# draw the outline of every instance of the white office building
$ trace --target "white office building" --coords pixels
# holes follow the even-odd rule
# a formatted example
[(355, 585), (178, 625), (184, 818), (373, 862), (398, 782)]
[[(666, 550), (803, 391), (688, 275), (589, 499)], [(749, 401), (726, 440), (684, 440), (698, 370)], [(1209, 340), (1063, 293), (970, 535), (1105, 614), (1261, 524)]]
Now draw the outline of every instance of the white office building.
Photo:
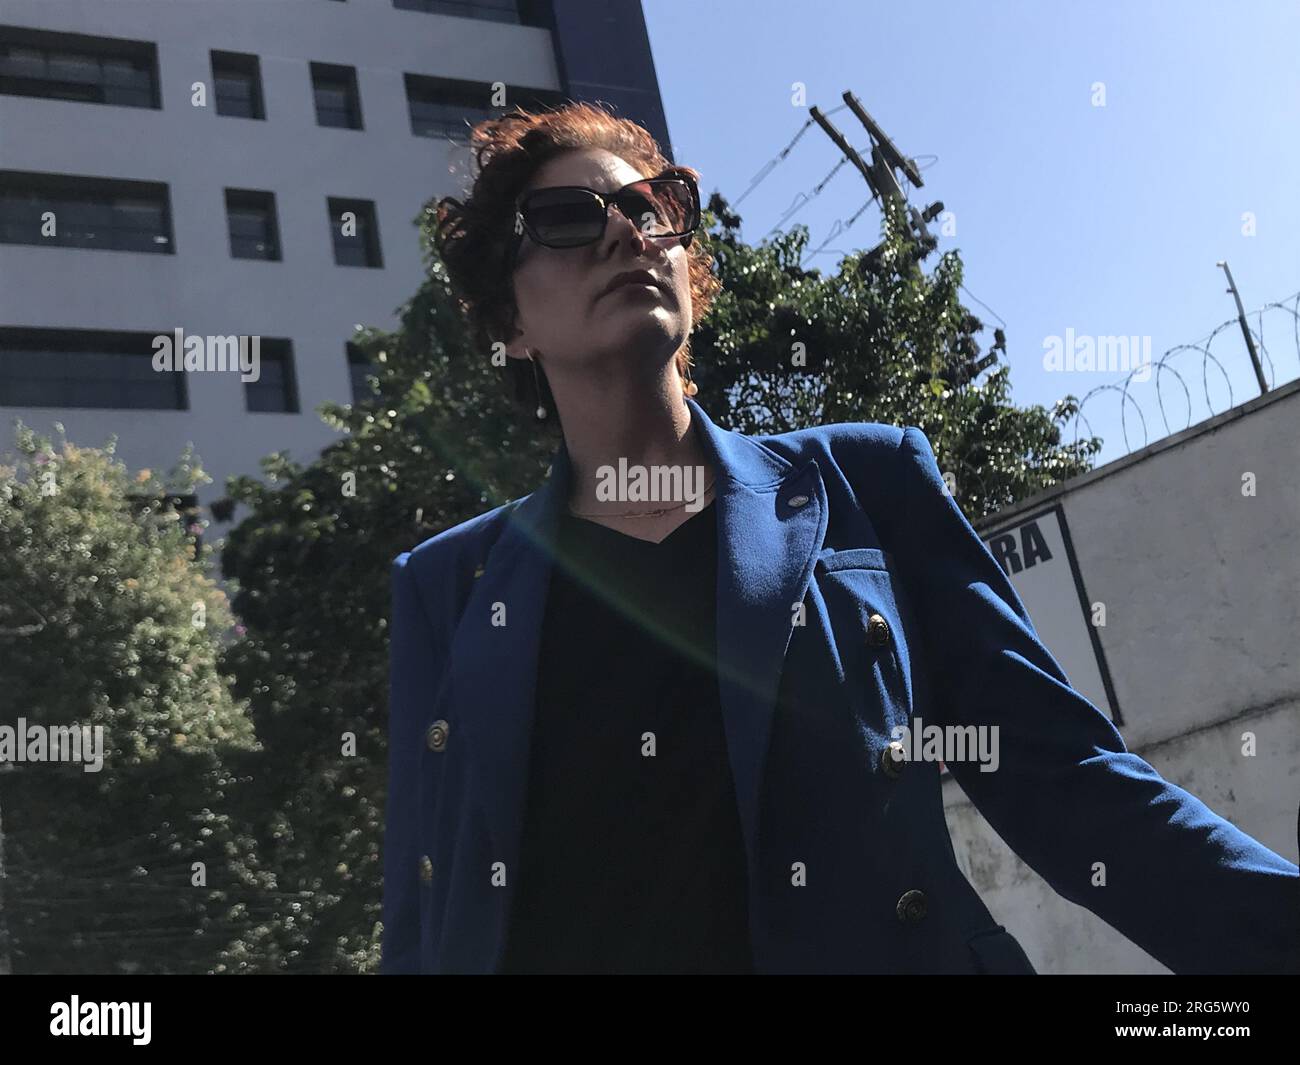
[[(314, 412), (322, 401), (349, 402), (364, 368), (349, 362), (349, 340), (357, 324), (394, 328), (397, 308), (418, 289), (423, 269), (415, 220), (426, 200), (458, 191), (467, 173), (466, 129), (493, 110), (493, 85), (505, 88), (505, 106), (603, 100), (648, 128), (671, 153), (641, 6), (636, 0), (465, 0), (2, 0), (0, 9), (0, 454), (11, 451), (15, 418), (47, 434), (57, 420), (79, 446), (100, 446), (116, 433), (119, 454), (129, 466), (165, 471), (192, 440), (213, 482), (198, 493), (203, 505), (223, 494), (227, 475), (257, 472), (261, 457), (280, 448), (307, 462), (335, 435)], [(154, 366), (156, 336), (204, 337), (210, 371), (160, 374)], [(237, 337), (258, 337), (260, 377), (246, 381), (233, 355)]]

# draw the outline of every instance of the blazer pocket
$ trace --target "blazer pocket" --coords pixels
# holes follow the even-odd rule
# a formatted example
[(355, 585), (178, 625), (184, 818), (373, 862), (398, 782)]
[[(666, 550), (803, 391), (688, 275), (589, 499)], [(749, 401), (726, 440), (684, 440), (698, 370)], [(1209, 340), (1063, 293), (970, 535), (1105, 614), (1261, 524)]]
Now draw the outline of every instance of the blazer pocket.
[(882, 549), (875, 548), (856, 548), (840, 550), (823, 549), (818, 557), (817, 568), (823, 572), (833, 572), (846, 569), (863, 569), (888, 570), (887, 557)]
[(891, 740), (893, 726), (909, 724), (912, 711), (912, 697), (907, 644), (897, 595), (885, 552), (871, 547), (821, 553), (815, 571), (817, 583), (829, 612), (834, 644), (844, 671), (848, 697), (871, 748), (884, 748)]

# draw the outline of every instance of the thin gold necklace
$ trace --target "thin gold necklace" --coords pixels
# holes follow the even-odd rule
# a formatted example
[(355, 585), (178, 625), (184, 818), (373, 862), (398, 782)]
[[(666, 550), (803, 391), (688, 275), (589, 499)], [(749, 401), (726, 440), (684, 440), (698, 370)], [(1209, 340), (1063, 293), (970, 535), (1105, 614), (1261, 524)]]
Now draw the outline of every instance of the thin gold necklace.
[[(581, 512), (573, 510), (572, 504), (569, 504), (569, 511), (573, 516), (582, 517), (626, 517), (631, 518), (656, 517), (683, 508), (690, 500), (685, 500), (680, 503), (667, 507), (649, 511), (640, 511), (613, 513), (609, 512)], [(716, 477), (711, 480), (702, 493), (702, 497), (707, 497), (716, 481)]]

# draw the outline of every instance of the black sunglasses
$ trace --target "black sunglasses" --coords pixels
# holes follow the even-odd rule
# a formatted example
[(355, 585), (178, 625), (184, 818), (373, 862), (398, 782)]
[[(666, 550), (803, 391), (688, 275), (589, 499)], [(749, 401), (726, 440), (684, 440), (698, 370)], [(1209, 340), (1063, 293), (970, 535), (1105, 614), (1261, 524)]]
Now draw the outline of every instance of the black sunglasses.
[(684, 237), (683, 247), (689, 247), (692, 235), (700, 223), (700, 204), (697, 186), (691, 175), (671, 169), (656, 177), (637, 181), (611, 193), (603, 193), (582, 186), (557, 186), (537, 189), (522, 194), (516, 201), (513, 256), (517, 254), (525, 233), (537, 244), (550, 248), (573, 248), (593, 243), (603, 236), (607, 224), (609, 207), (614, 204), (645, 236), (657, 238)]

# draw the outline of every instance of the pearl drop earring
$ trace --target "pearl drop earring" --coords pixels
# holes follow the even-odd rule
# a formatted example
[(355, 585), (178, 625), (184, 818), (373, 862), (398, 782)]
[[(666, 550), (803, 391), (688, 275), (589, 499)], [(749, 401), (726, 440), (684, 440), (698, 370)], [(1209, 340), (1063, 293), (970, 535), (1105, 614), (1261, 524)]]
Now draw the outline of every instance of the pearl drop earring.
[(538, 405), (535, 412), (538, 420), (545, 420), (547, 417), (547, 412), (542, 400), (539, 377), (537, 369), (537, 364), (533, 357), (531, 351), (528, 351), (528, 358), (533, 368), (535, 387), (535, 393), (538, 399)]

